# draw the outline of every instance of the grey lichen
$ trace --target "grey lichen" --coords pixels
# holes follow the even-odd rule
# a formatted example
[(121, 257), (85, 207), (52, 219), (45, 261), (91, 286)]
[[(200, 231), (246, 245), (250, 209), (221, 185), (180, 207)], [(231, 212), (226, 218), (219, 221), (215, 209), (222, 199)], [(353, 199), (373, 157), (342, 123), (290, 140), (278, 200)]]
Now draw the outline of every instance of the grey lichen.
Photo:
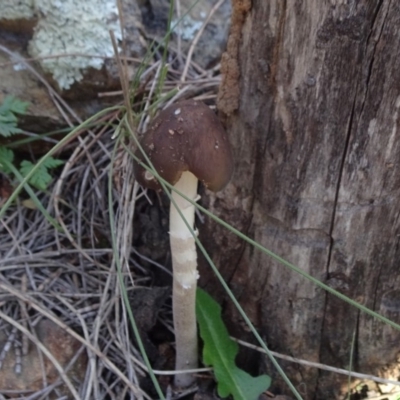
[(105, 58), (113, 56), (113, 49), (108, 30), (113, 30), (117, 39), (121, 38), (121, 29), (119, 24), (117, 4), (115, 0), (36, 0), (35, 5), (39, 21), (29, 47), (30, 54), (39, 59), (43, 68), (51, 73), (62, 89), (69, 89), (74, 82), (79, 81), (83, 78), (83, 71), (88, 68), (102, 69)]
[(0, 18), (8, 20), (23, 19), (29, 19), (34, 17), (34, 0), (21, 0), (17, 1), (13, 0), (0, 0)]
[(183, 19), (173, 19), (170, 26), (174, 27), (174, 31), (184, 40), (192, 40), (203, 25), (204, 21), (200, 21), (193, 19), (190, 15), (186, 15)]

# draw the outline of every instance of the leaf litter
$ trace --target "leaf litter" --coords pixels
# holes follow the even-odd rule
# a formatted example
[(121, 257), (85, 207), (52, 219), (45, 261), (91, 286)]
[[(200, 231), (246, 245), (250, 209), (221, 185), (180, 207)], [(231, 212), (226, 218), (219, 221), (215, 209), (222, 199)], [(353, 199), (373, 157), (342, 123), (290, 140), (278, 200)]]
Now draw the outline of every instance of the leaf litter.
[[(38, 209), (25, 207), (23, 198), (17, 197), (0, 221), (0, 375), (10, 374), (22, 384), (0, 389), (0, 394), (22, 399), (71, 398), (76, 399), (152, 399), (156, 396), (147, 377), (145, 365), (132, 337), (130, 323), (122, 296), (117, 264), (121, 266), (123, 283), (129, 294), (140, 288), (152, 289), (157, 270), (169, 277), (164, 261), (156, 262), (132, 247), (135, 207), (149, 204), (149, 196), (134, 183), (131, 156), (121, 144), (115, 152), (116, 140), (111, 139), (122, 116), (121, 112), (111, 111), (94, 127), (81, 129), (62, 151), (68, 156), (60, 174), (48, 188), (47, 192), (36, 191), (36, 195), (61, 228), (51, 224)], [(169, 51), (166, 78), (161, 91), (161, 96), (180, 86), (173, 96), (160, 103), (159, 109), (186, 97), (214, 102), (220, 79), (218, 66), (207, 71), (192, 62), (190, 57), (179, 53), (171, 47)], [(146, 341), (159, 341), (156, 350), (164, 361), (160, 368), (171, 369), (172, 315), (164, 290), (155, 287), (152, 312), (158, 316), (143, 333)], [(154, 79), (164, 66), (156, 56), (144, 70), (141, 81), (145, 83), (141, 100), (145, 110), (149, 110), (155, 95)], [(64, 100), (40, 77), (71, 127), (82, 122)], [(155, 324), (163, 328), (169, 342), (147, 336)], [(48, 352), (53, 346), (47, 336), (51, 337), (63, 351), (49, 362)], [(159, 381), (165, 393), (171, 376), (159, 371)], [(144, 131), (149, 119), (144, 112), (135, 130)], [(27, 354), (32, 354), (29, 366), (25, 362)], [(112, 173), (112, 187), (109, 193), (109, 174)], [(110, 222), (110, 212), (114, 212), (114, 226)], [(26, 66), (40, 76), (27, 61)], [(142, 327), (150, 323), (138, 320)], [(42, 182), (37, 182), (36, 187), (44, 187)], [(73, 354), (64, 360), (64, 354)], [(180, 398), (183, 394), (170, 397)], [(33, 166), (26, 164), (27, 170)]]

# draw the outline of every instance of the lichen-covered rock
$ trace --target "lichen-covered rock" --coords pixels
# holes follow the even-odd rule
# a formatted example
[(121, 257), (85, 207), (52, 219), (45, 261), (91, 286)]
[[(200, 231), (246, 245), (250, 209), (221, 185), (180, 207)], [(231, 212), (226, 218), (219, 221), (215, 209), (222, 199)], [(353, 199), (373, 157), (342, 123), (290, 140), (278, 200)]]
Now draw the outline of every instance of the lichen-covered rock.
[[(35, 0), (21, 0), (17, 2), (10, 0), (1, 0), (0, 5), (0, 28), (19, 33), (30, 33), (34, 26), (34, 33), (28, 47), (30, 55), (37, 58), (42, 68), (50, 74), (61, 90), (68, 90), (75, 82), (90, 81), (92, 86), (98, 86), (106, 90), (111, 81), (118, 80), (114, 69), (111, 73), (106, 62), (115, 55), (108, 31), (113, 31), (117, 40), (122, 39), (122, 31), (129, 46), (127, 56), (142, 57), (146, 50), (141, 35), (143, 21), (147, 33), (161, 38), (165, 36), (169, 11), (169, 2), (165, 0), (122, 0), (123, 18), (119, 18), (116, 0)], [(195, 49), (193, 58), (200, 65), (205, 68), (219, 61), (227, 39), (231, 7), (230, 1), (226, 0), (215, 13), (207, 25)], [(193, 39), (204, 23), (210, 11), (215, 4), (215, 0), (208, 0), (200, 2), (194, 6), (191, 1), (181, 0), (179, 15), (176, 10), (173, 22), (175, 36), (181, 37), (183, 53), (187, 51)], [(124, 27), (119, 25), (122, 20)]]
[[(116, 0), (68, 0), (56, 1), (50, 0), (22, 1), (3, 0), (0, 4), (0, 29), (18, 34), (31, 32), (33, 27), (33, 33), (28, 46), (29, 55), (37, 59), (40, 65), (58, 89), (71, 98), (88, 98), (96, 96), (98, 92), (113, 89), (118, 85), (119, 80), (115, 62), (110, 60), (114, 57), (114, 51), (109, 31), (113, 31), (116, 40), (120, 43), (123, 31), (125, 36), (129, 36), (126, 41), (129, 45), (124, 49), (130, 57), (142, 57), (146, 50), (140, 36), (140, 14), (136, 0), (122, 0), (123, 9), (128, 11), (128, 17), (123, 19), (125, 25), (121, 27)], [(84, 85), (73, 85), (82, 81)], [(73, 87), (73, 93), (66, 92)], [(135, 18), (132, 22), (132, 14)]]
[[(53, 131), (65, 126), (65, 120), (55, 105), (52, 97), (40, 77), (29, 70), (27, 63), (17, 61), (17, 57), (27, 60), (52, 87), (68, 100), (69, 104), (83, 120), (115, 102), (115, 97), (99, 99), (98, 93), (120, 89), (120, 83), (109, 33), (109, 29), (113, 30), (117, 40), (123, 30), (125, 39), (124, 54), (137, 59), (142, 58), (146, 51), (146, 44), (142, 34), (141, 15), (136, 0), (121, 0), (124, 16), (122, 29), (114, 0), (93, 0), (87, 1), (65, 0), (61, 1), (39, 0), (0, 0), (0, 105), (8, 94), (30, 103), (26, 116), (19, 118), (19, 126), (27, 131), (40, 133)], [(128, 73), (130, 77), (135, 73), (138, 63), (128, 63)]]
[(36, 12), (40, 17), (33, 37), (29, 47), (30, 54), (35, 57), (41, 58), (41, 64), (44, 69), (52, 74), (61, 89), (69, 89), (73, 83), (81, 81), (85, 70), (92, 68), (99, 71), (104, 65), (105, 59), (112, 57), (114, 53), (109, 31), (113, 31), (116, 39), (121, 39), (121, 28), (119, 22), (117, 4), (115, 0), (89, 0), (85, 1), (77, 0), (60, 1), (40, 0), (37, 4)]
[(15, 0), (2, 0), (2, 3), (0, 7), (1, 11), (1, 19), (7, 20), (28, 19), (33, 18), (35, 13), (34, 10), (33, 0), (21, 0), (16, 2)]
[[(98, 93), (120, 90), (119, 74), (109, 33), (111, 29), (118, 41), (124, 35), (124, 44), (118, 42), (119, 52), (136, 60), (143, 59), (154, 36), (158, 42), (165, 38), (170, 4), (169, 0), (121, 0), (122, 18), (114, 0), (0, 0), (0, 105), (6, 95), (12, 95), (31, 104), (27, 116), (19, 121), (22, 128), (32, 132), (49, 132), (65, 126), (65, 122), (46, 87), (38, 76), (32, 73), (23, 62), (19, 62), (4, 51), (3, 47), (28, 60), (31, 64), (61, 95), (83, 120), (117, 101), (115, 97), (99, 97)], [(224, 50), (228, 32), (230, 11), (230, 0), (225, 0), (208, 23), (193, 53), (193, 60), (205, 69), (218, 63)], [(199, 1), (193, 8), (192, 0), (180, 0), (180, 14), (175, 10), (173, 22), (175, 32), (171, 36), (172, 48), (176, 49), (180, 38), (181, 54), (187, 53), (194, 38), (205, 22), (210, 11), (216, 2), (212, 0)], [(138, 63), (129, 61), (127, 65), (128, 79), (132, 78), (137, 71)]]

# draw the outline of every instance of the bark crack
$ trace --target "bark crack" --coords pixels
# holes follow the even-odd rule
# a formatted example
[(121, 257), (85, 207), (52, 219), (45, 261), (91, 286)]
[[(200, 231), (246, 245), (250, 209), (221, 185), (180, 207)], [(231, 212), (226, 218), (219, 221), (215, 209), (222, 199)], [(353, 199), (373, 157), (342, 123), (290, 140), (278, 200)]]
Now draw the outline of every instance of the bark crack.
[[(369, 91), (371, 77), (373, 72), (373, 67), (375, 59), (376, 50), (378, 45), (381, 40), (383, 30), (387, 20), (389, 11), (391, 4), (391, 0), (390, 0), (385, 14), (382, 21), (379, 33), (373, 44), (371, 44), (373, 48), (371, 54), (371, 58), (366, 79), (365, 86), (365, 92), (361, 107), (361, 111), (358, 118), (361, 118), (363, 113)], [(370, 45), (371, 38), (375, 29), (378, 29), (377, 24), (378, 15), (382, 8), (383, 0), (380, 0), (377, 8), (371, 28), (371, 32), (368, 38), (367, 43), (367, 52)], [(379, 272), (376, 282), (373, 295), (373, 310), (376, 306), (376, 300), (379, 284), (381, 273)], [(360, 310), (358, 313), (358, 320), (360, 317)], [(382, 270), (382, 265), (380, 269)]]
[[(326, 277), (328, 277), (332, 254), (334, 242), (333, 236), (334, 224), (335, 224), (336, 212), (339, 195), (343, 174), (345, 161), (348, 153), (349, 145), (351, 134), (351, 128), (352, 128), (355, 111), (356, 102), (358, 91), (358, 85), (357, 85), (354, 96), (347, 131), (345, 144), (341, 160), (340, 165), (338, 180), (336, 186), (335, 195), (332, 213), (329, 230), (329, 235), (330, 241), (326, 266)], [(323, 340), (325, 325), (324, 320), (321, 325), (320, 337), (319, 344), (319, 358), (321, 359), (323, 352)], [(325, 293), (323, 317), (325, 321), (328, 304), (328, 293)], [(316, 388), (315, 393), (318, 393), (319, 378), (316, 383)]]
[[(353, 101), (347, 132), (345, 145), (340, 165), (339, 175), (336, 188), (333, 208), (329, 231), (329, 235), (331, 239), (330, 247), (329, 248), (326, 268), (326, 272), (329, 273), (329, 267), (330, 267), (333, 244), (333, 233), (335, 222), (336, 212), (342, 179), (345, 161), (347, 156), (352, 127), (355, 114), (356, 103), (359, 92), (357, 84)], [(370, 62), (365, 82), (365, 90), (361, 105), (360, 111), (357, 116), (361, 119), (366, 102), (367, 97), (369, 90), (369, 86), (372, 73), (376, 50), (378, 44), (381, 39), (383, 28), (387, 19), (391, 1), (389, 1), (389, 5), (383, 18), (383, 20), (378, 37), (374, 43)], [(367, 51), (376, 25), (379, 13), (381, 11), (384, 0), (380, 0), (375, 13), (371, 27), (371, 30), (366, 43), (366, 51)]]
[(331, 261), (332, 251), (334, 242), (333, 237), (333, 233), (335, 222), (337, 207), (339, 196), (341, 184), (343, 176), (345, 160), (346, 160), (348, 152), (351, 134), (355, 112), (356, 103), (358, 92), (358, 85), (357, 85), (354, 96), (348, 125), (347, 130), (345, 144), (342, 156), (340, 163), (339, 174), (336, 186), (334, 202), (333, 207), (330, 224), (329, 230), (330, 244), (328, 252), (328, 256), (327, 260), (326, 269), (327, 274), (329, 273), (329, 269)]
[[(376, 50), (381, 38), (384, 26), (386, 22), (391, 3), (391, 0), (389, 1), (387, 9), (382, 21), (379, 33), (374, 39), (375, 30), (378, 30), (378, 17), (383, 7), (384, 0), (379, 0), (376, 8), (368, 37), (366, 43), (366, 48), (365, 53), (368, 58), (369, 49), (372, 45), (371, 57), (369, 63), (364, 85), (365, 85), (364, 94), (362, 98), (359, 112), (356, 112), (357, 99), (359, 95), (359, 83), (357, 83), (348, 125), (345, 144), (340, 165), (339, 175), (336, 187), (335, 196), (330, 225), (329, 229), (330, 243), (327, 260), (326, 269), (327, 276), (328, 276), (331, 264), (334, 242), (333, 235), (340, 190), (344, 171), (345, 161), (348, 155), (352, 129), (354, 125), (354, 121), (358, 113), (358, 120), (362, 117), (365, 105), (367, 101), (370, 85), (371, 76), (372, 76)], [(355, 339), (355, 349), (353, 361), (353, 366), (357, 367), (359, 335), (359, 328), (361, 313), (359, 309), (356, 316)], [(321, 347), (325, 325), (323, 321), (321, 328), (320, 352), (320, 358), (323, 351), (322, 346)], [(328, 304), (328, 297), (326, 293), (325, 297), (324, 312), (325, 317)], [(316, 394), (318, 391), (319, 379), (317, 380), (316, 389)], [(377, 287), (376, 285), (375, 296)]]
[[(247, 244), (243, 239), (242, 242), (240, 250), (240, 254), (238, 255), (237, 262), (234, 264), (230, 274), (227, 276), (226, 280), (229, 284), (233, 281), (234, 277), (236, 274), (242, 263)], [(248, 236), (249, 236), (249, 232), (251, 228), (253, 220), (253, 213), (255, 201), (255, 197), (253, 196), (252, 202), (250, 208), (250, 214), (251, 216), (246, 226), (242, 231), (242, 233)]]

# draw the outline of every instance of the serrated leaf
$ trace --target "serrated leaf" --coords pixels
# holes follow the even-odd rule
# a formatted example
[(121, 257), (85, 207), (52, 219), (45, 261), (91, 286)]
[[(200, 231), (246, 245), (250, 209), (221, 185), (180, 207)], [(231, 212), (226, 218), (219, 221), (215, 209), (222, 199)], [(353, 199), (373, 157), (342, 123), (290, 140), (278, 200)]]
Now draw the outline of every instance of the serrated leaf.
[(14, 160), (14, 154), (12, 150), (5, 147), (4, 146), (0, 146), (0, 170), (6, 174), (11, 172), (7, 164), (9, 163), (12, 164)]
[(48, 169), (56, 168), (57, 167), (65, 163), (64, 162), (64, 161), (57, 159), (52, 158), (54, 157), (46, 157), (43, 162), (42, 166), (43, 166)]
[[(29, 184), (41, 190), (45, 190), (51, 181), (51, 175), (47, 171), (47, 169), (42, 166), (40, 166), (33, 175), (29, 178)], [(35, 166), (32, 162), (25, 160), (21, 162), (20, 171), (23, 177), (28, 175)]]
[(25, 114), (29, 104), (28, 102), (25, 102), (18, 99), (13, 96), (6, 96), (4, 100), (3, 99), (3, 103), (0, 107), (0, 114), (4, 114), (10, 111), (13, 113), (21, 114)]
[[(28, 183), (30, 184), (38, 189), (42, 190), (46, 190), (52, 179), (52, 177), (47, 170), (57, 167), (63, 163), (63, 161), (50, 157), (46, 157), (44, 161), (30, 178)], [(26, 177), (31, 171), (35, 166), (32, 162), (25, 160), (21, 162), (20, 173), (21, 171), (22, 176)]]
[(12, 96), (7, 96), (0, 107), (0, 135), (4, 137), (8, 137), (14, 134), (22, 132), (17, 126), (17, 118), (15, 114), (24, 114), (29, 104), (29, 103), (21, 101), (17, 99)]
[(10, 113), (6, 113), (4, 114), (0, 114), (0, 122), (3, 123), (15, 123), (17, 122), (17, 118), (14, 114)]
[(17, 133), (21, 133), (23, 131), (17, 127), (15, 122), (7, 122), (9, 121), (3, 122), (1, 119), (0, 121), (0, 135), (4, 137), (9, 137)]
[(236, 366), (235, 359), (238, 352), (238, 347), (237, 343), (230, 339), (227, 329), (222, 320), (221, 315), (221, 307), (212, 297), (202, 290), (198, 288), (196, 298), (196, 312), (200, 330), (200, 334), (204, 342), (203, 355), (203, 362), (208, 366), (212, 366), (218, 386), (218, 396), (225, 398), (231, 394), (235, 400), (257, 400), (260, 394), (264, 392), (270, 385), (272, 379), (268, 376), (264, 375), (257, 377), (253, 377)]

